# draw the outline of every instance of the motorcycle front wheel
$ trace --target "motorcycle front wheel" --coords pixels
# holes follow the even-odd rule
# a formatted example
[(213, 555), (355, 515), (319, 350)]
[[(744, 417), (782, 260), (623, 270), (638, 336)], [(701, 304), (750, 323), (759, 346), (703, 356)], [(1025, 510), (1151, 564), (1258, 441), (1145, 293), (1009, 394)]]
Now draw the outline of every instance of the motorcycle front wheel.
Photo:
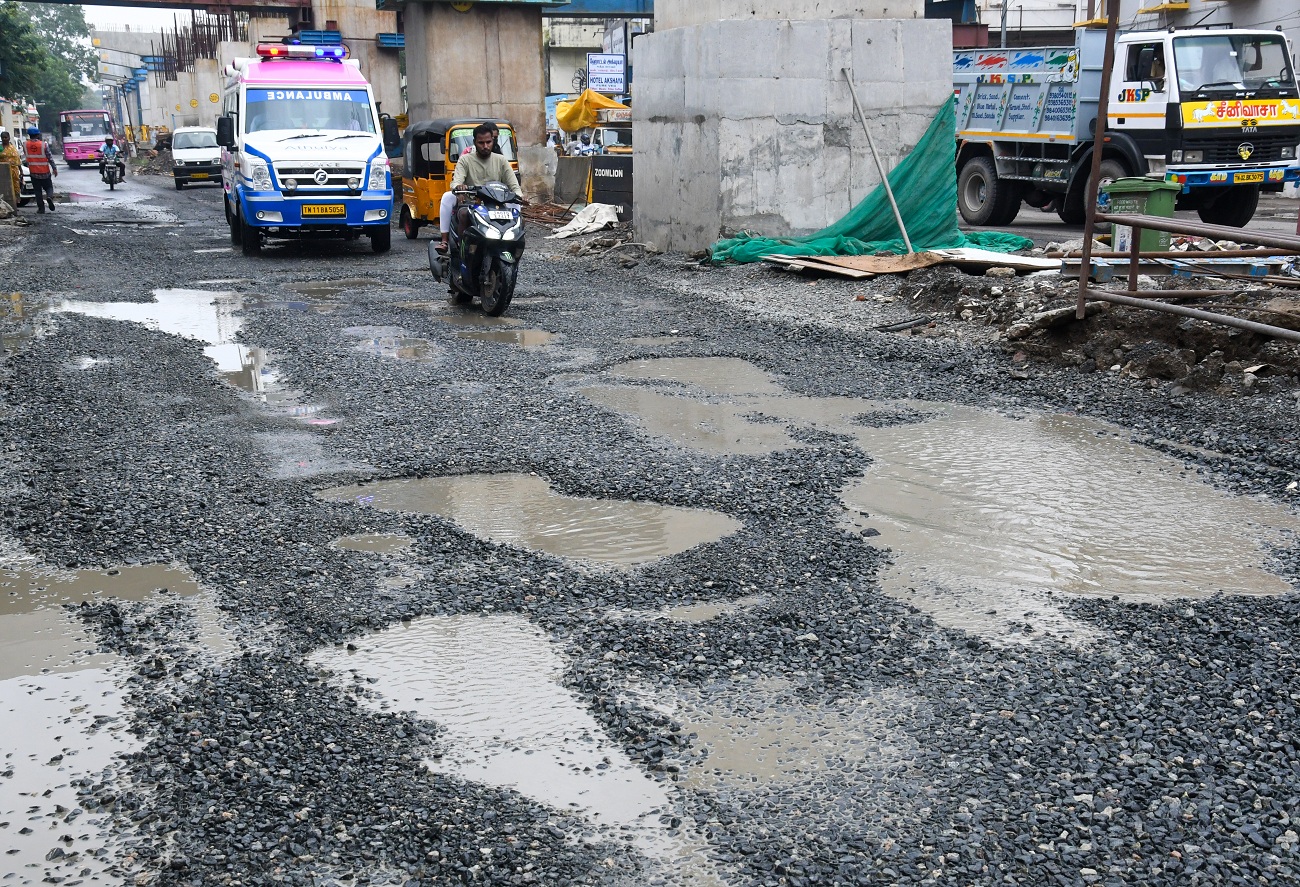
[(509, 305), (513, 295), (517, 265), (504, 262), (499, 258), (494, 258), (490, 267), (483, 277), (480, 293), (480, 299), (483, 312), (490, 316), (501, 316)]

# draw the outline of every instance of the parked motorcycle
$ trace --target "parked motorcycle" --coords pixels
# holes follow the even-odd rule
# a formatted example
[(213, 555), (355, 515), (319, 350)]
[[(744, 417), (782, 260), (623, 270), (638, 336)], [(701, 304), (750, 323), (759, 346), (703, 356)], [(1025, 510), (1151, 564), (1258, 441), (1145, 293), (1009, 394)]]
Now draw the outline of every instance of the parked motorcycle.
[(518, 267), (525, 245), (524, 225), (517, 196), (503, 183), (492, 182), (466, 191), (469, 200), (457, 207), (446, 255), (437, 251), (438, 241), (430, 241), (428, 250), (431, 272), (438, 282), (446, 280), (456, 302), (467, 305), (478, 296), (483, 312), (491, 316), (501, 316), (513, 298)]

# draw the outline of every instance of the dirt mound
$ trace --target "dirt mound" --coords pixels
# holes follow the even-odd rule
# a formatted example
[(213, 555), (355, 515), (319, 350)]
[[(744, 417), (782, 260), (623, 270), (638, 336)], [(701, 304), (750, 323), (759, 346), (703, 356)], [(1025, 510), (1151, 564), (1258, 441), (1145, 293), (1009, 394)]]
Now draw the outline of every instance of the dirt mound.
[(170, 149), (165, 148), (160, 150), (150, 150), (142, 151), (132, 166), (136, 175), (149, 175), (172, 176), (172, 153)]
[[(1291, 389), (1300, 384), (1300, 344), (1197, 319), (1096, 301), (1088, 302), (1086, 319), (1075, 320), (1078, 281), (1051, 271), (1019, 277), (1007, 269), (992, 269), (981, 277), (940, 266), (912, 272), (902, 289), (920, 306), (963, 323), (990, 326), (998, 344), (1020, 362), (1039, 360), (1076, 368), (1081, 372), (1113, 371), (1148, 380), (1152, 386), (1171, 382), (1177, 388), (1214, 391), (1229, 396), (1275, 388)], [(1143, 277), (1138, 288), (1145, 290), (1205, 291), (1201, 296), (1173, 296), (1165, 300), (1207, 311), (1300, 331), (1300, 290), (1213, 277)], [(1117, 281), (1107, 287), (1122, 292), (1124, 283)]]

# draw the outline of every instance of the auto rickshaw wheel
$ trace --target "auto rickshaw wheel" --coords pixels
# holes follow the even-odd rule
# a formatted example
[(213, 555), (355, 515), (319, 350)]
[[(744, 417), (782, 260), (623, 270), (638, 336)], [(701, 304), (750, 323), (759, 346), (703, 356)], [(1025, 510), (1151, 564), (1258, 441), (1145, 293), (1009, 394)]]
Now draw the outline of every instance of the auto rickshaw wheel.
[(403, 205), (400, 215), (400, 224), (406, 238), (412, 240), (417, 239), (419, 235), (419, 231), (422, 226), (421, 222), (415, 219), (410, 210), (409, 206)]

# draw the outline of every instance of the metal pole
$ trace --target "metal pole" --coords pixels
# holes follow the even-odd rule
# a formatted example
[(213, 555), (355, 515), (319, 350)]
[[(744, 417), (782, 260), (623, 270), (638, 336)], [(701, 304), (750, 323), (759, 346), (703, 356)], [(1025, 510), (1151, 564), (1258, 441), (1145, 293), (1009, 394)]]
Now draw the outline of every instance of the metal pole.
[(1008, 0), (1002, 0), (1001, 6), (1000, 27), (1000, 47), (1006, 49), (1007, 34), (1006, 30), (1007, 22), (1007, 4)]
[(1115, 292), (1097, 288), (1085, 287), (1085, 291), (1093, 298), (1128, 306), (1149, 309), (1161, 312), (1194, 318), (1241, 329), (1260, 334), (1293, 341), (1300, 342), (1300, 331), (1259, 323), (1230, 316), (1203, 311), (1197, 309), (1124, 295)]
[(1108, 106), (1111, 72), (1114, 62), (1119, 3), (1115, 0), (1105, 0), (1108, 16), (1103, 64), (1094, 132), (1093, 151), (1091, 158), (1091, 171), (1085, 187), (1085, 225), (1076, 312), (1076, 319), (1084, 319), (1091, 261), (1092, 239), (1094, 234), (1098, 184), (1104, 141), (1108, 120)]
[(915, 252), (906, 229), (884, 166), (876, 149), (872, 135), (860, 105), (850, 73), (847, 68), (843, 68), (842, 72), (849, 86), (855, 109), (862, 124), (874, 159), (877, 166), (897, 225), (900, 231), (908, 253), (910, 254)]

